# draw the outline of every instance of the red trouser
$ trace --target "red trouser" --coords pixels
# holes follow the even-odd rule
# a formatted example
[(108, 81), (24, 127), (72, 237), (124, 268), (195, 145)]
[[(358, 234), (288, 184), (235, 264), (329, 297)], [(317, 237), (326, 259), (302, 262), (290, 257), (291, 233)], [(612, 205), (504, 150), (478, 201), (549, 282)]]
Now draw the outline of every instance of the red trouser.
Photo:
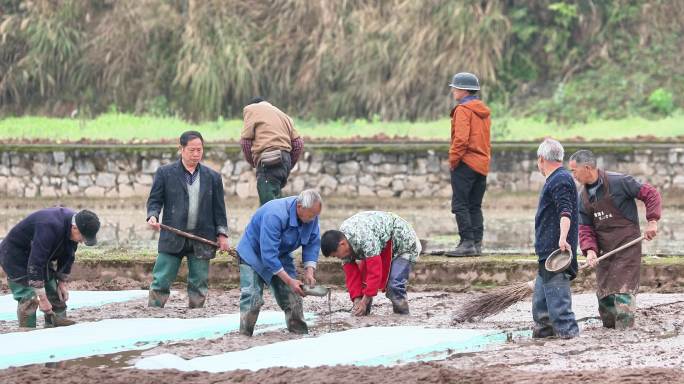
[(345, 281), (351, 300), (363, 296), (374, 297), (379, 290), (384, 291), (387, 284), (388, 279), (392, 262), (392, 240), (389, 240), (379, 255), (370, 256), (359, 262), (355, 262), (344, 264), (343, 268), (345, 273)]

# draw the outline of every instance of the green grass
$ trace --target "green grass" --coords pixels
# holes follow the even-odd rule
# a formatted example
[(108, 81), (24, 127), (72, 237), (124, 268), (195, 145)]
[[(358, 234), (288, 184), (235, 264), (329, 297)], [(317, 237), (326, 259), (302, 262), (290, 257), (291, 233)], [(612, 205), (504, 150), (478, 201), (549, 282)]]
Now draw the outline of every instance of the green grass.
[[(102, 261), (113, 262), (154, 262), (157, 256), (157, 252), (156, 248), (152, 249), (134, 249), (112, 248), (91, 248), (87, 249), (79, 249), (76, 254), (76, 260), (82, 262), (98, 262)], [(219, 252), (217, 255), (216, 260), (225, 261), (235, 260), (229, 254)]]
[(684, 264), (684, 259), (681, 255), (667, 256), (661, 256), (655, 257), (647, 255), (642, 256), (642, 263), (649, 265), (679, 265)]
[[(108, 113), (91, 120), (38, 117), (21, 117), (0, 119), (0, 140), (15, 139), (42, 139), (56, 141), (76, 141), (81, 139), (153, 142), (176, 139), (183, 131), (192, 129), (199, 130), (208, 141), (238, 140), (242, 124), (241, 120), (222, 120), (193, 124), (177, 118), (144, 116), (136, 116), (128, 114)], [(493, 129), (496, 135), (495, 140), (516, 141), (536, 140), (547, 135), (562, 139), (582, 137), (588, 140), (605, 140), (643, 136), (652, 136), (660, 138), (684, 136), (684, 113), (657, 120), (648, 120), (638, 117), (634, 117), (617, 120), (601, 120), (569, 127), (561, 127), (530, 118), (511, 118), (493, 119)], [(324, 122), (296, 121), (296, 127), (304, 137), (342, 139), (354, 137), (370, 137), (378, 135), (395, 136), (405, 136), (428, 140), (448, 140), (450, 133), (450, 124), (448, 119), (420, 122), (384, 122), (360, 120), (345, 122), (340, 121)]]
[[(127, 262), (154, 261), (157, 255), (156, 249), (122, 249), (118, 248), (104, 249), (94, 248), (86, 249), (78, 250), (76, 258), (79, 261), (85, 261), (89, 262), (98, 261)], [(514, 255), (491, 255), (472, 258), (449, 258), (441, 256), (432, 256), (422, 255), (420, 263), (434, 263), (453, 262), (470, 264), (474, 262), (481, 263), (512, 264), (519, 264), (527, 262), (532, 262), (537, 260), (536, 255), (522, 254)], [(645, 254), (643, 258), (643, 263), (647, 265), (677, 265), (684, 264), (684, 257), (679, 255), (675, 256), (667, 256), (653, 257)], [(235, 259), (227, 254), (219, 253), (216, 260), (221, 261), (230, 261)], [(338, 261), (330, 258), (321, 257), (320, 262), (338, 263)], [(586, 260), (583, 256), (579, 256), (578, 261), (583, 262)]]

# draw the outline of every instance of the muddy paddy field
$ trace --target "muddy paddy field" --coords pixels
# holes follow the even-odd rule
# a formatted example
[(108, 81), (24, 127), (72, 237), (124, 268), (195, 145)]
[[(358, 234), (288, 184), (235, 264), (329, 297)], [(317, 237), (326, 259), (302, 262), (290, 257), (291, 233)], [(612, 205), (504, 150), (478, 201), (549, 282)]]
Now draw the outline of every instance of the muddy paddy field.
[[(222, 373), (137, 370), (129, 368), (141, 358), (169, 353), (188, 359), (242, 350), (277, 342), (301, 338), (282, 329), (268, 331), (246, 338), (233, 332), (214, 339), (163, 343), (148, 349), (0, 370), (0, 383), (27, 383), (44, 382), (81, 383), (94, 382), (121, 383), (288, 382), (303, 380), (311, 382), (435, 382), (539, 382), (540, 378), (548, 382), (567, 382), (569, 374), (577, 382), (661, 383), (666, 382), (684, 382), (684, 293), (643, 293), (638, 296), (638, 314), (636, 328), (622, 332), (604, 329), (596, 317), (596, 306), (593, 294), (576, 292), (573, 306), (581, 327), (581, 337), (569, 340), (550, 339), (532, 340), (527, 331), (532, 325), (529, 301), (520, 303), (493, 317), (472, 323), (458, 324), (460, 328), (497, 330), (515, 335), (509, 341), (472, 352), (450, 353), (443, 360), (399, 365), (387, 368), (347, 366), (307, 368), (270, 368), (257, 371), (234, 371)], [(388, 300), (382, 296), (376, 299), (371, 316), (358, 318), (349, 316), (350, 303), (345, 293), (338, 289), (332, 296), (332, 313), (329, 318), (327, 298), (305, 298), (305, 311), (315, 314), (308, 337), (318, 337), (328, 333), (372, 326), (421, 326), (439, 328), (454, 327), (451, 316), (453, 308), (474, 294), (431, 290), (427, 287), (417, 287), (410, 295), (411, 316), (398, 316), (393, 314)], [(165, 309), (148, 309), (145, 299), (71, 311), (71, 317), (79, 322), (146, 317), (198, 318), (238, 312), (239, 290), (211, 290), (205, 310), (190, 310), (186, 308), (186, 297), (179, 285), (179, 291), (173, 296)], [(16, 321), (7, 321), (0, 324), (0, 333), (17, 332)], [(267, 294), (264, 310), (279, 310), (272, 297)], [(87, 282), (75, 282), (75, 287), (98, 288)], [(301, 350), (302, 356), (315, 355), (317, 350)], [(128, 282), (131, 289), (136, 282)]]
[[(500, 229), (489, 233), (489, 243), (508, 250), (506, 257), (491, 256), (485, 259), (460, 260), (426, 257), (416, 267), (409, 290), (410, 316), (393, 315), (390, 301), (380, 294), (374, 301), (372, 313), (367, 317), (350, 317), (351, 304), (340, 283), (341, 269), (330, 260), (320, 266), (319, 282), (333, 287), (330, 305), (325, 297), (304, 298), (304, 311), (309, 314), (310, 333), (306, 336), (291, 335), (284, 328), (264, 326), (251, 339), (230, 331), (214, 337), (155, 343), (138, 349), (0, 370), (0, 383), (224, 383), (294, 383), (298, 382), (315, 383), (453, 383), (684, 383), (684, 276), (681, 258), (656, 256), (652, 254), (672, 253), (680, 244), (676, 229), (681, 220), (664, 221), (659, 242), (647, 246), (641, 292), (637, 298), (638, 313), (635, 328), (625, 331), (605, 330), (598, 319), (592, 273), (583, 273), (573, 284), (573, 307), (580, 326), (580, 337), (569, 340), (551, 339), (535, 340), (530, 337), (532, 328), (531, 303), (528, 299), (495, 316), (469, 323), (453, 324), (452, 315), (458, 305), (493, 286), (525, 281), (534, 276), (534, 262), (525, 252), (529, 247), (529, 209), (523, 204), (514, 204), (518, 209), (492, 209), (488, 218), (491, 227)], [(308, 367), (273, 367), (256, 370), (244, 369), (213, 373), (202, 371), (185, 372), (172, 369), (146, 370), (134, 368), (142, 360), (164, 354), (172, 354), (185, 359), (242, 351), (277, 343), (317, 338), (340, 332), (362, 330), (369, 327), (413, 327), (486, 331), (503, 337), (499, 340), (470, 350), (448, 349), (439, 354), (427, 354), (405, 361), (396, 361), (388, 366), (346, 365)], [(70, 317), (81, 324), (109, 319), (151, 318), (170, 319), (210, 318), (239, 312), (237, 283), (227, 275), (214, 278), (205, 309), (187, 310), (187, 298), (182, 281), (173, 286), (175, 290), (165, 309), (149, 309), (145, 296), (123, 302), (80, 308), (70, 311)], [(453, 232), (453, 221), (436, 202), (421, 208), (397, 208), (415, 225), (420, 236), (429, 238), (431, 247), (438, 248), (449, 244), (446, 234)], [(130, 277), (110, 271), (104, 274), (85, 268), (79, 280), (72, 283), (71, 290), (145, 290), (150, 282), (143, 274)], [(129, 230), (123, 223), (110, 223), (110, 242), (147, 244), (155, 239), (141, 229)], [(333, 227), (348, 213), (359, 209), (341, 205), (324, 213), (336, 219), (324, 226)], [(368, 339), (349, 349), (340, 349), (339, 354), (359, 354), (377, 341)], [(0, 336), (19, 331), (15, 320), (0, 321)], [(322, 353), (319, 348), (296, 350), (304, 362)], [(270, 293), (266, 293), (262, 313), (279, 310)], [(419, 220), (419, 209), (431, 210), (434, 214), (430, 221)], [(143, 265), (140, 270), (149, 269), (149, 260), (123, 260)], [(9, 293), (3, 277), (0, 293)], [(122, 235), (138, 233), (137, 239)], [(515, 245), (506, 248), (507, 238)], [(224, 268), (222, 263), (211, 268)], [(228, 270), (232, 261), (225, 261)], [(13, 221), (6, 215), (5, 222)]]

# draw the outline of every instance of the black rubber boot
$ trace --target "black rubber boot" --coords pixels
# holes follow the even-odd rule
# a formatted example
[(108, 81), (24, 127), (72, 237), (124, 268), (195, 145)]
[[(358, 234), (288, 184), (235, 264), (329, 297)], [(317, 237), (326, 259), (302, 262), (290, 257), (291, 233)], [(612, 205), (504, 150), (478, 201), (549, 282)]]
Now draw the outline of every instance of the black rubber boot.
[(393, 311), (395, 314), (408, 315), (409, 313), (409, 308), (407, 299), (404, 297), (396, 297), (392, 290), (388, 289), (385, 295), (392, 303)]
[(478, 253), (473, 240), (463, 240), (454, 250), (445, 252), (445, 256), (451, 257), (474, 256)]
[(554, 331), (552, 327), (546, 327), (538, 326), (538, 325), (534, 327), (532, 337), (535, 338), (544, 338), (553, 337), (555, 336)]
[(406, 299), (398, 299), (396, 300), (392, 300), (393, 312), (396, 314), (405, 315), (410, 315), (408, 303)]
[(481, 241), (476, 241), (474, 242), (474, 246), (476, 250), (476, 256), (478, 256), (482, 255), (482, 241), (480, 240)]

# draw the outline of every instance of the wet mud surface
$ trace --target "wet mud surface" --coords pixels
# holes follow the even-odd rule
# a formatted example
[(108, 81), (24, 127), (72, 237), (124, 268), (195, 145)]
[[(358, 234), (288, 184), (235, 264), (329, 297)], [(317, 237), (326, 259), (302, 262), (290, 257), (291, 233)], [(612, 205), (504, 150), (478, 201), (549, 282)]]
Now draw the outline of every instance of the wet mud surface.
[[(287, 383), (304, 380), (308, 382), (419, 382), (432, 383), (463, 382), (481, 383), (538, 382), (560, 383), (568, 380), (567, 371), (572, 371), (573, 382), (636, 383), (684, 382), (684, 293), (667, 294), (643, 293), (637, 297), (638, 312), (634, 329), (623, 331), (604, 329), (597, 317), (595, 298), (591, 292), (575, 292), (573, 306), (580, 324), (581, 334), (579, 338), (568, 340), (519, 338), (483, 351), (453, 354), (443, 361), (428, 363), (417, 363), (389, 368), (350, 367), (346, 366), (310, 368), (272, 368), (255, 372), (239, 371), (217, 374), (203, 372), (147, 371), (120, 368), (130, 366), (139, 358), (165, 353), (171, 353), (187, 358), (218, 354), (301, 337), (282, 330), (261, 332), (250, 338), (231, 333), (217, 339), (161, 344), (148, 350), (126, 352), (115, 355), (99, 356), (50, 364), (0, 370), (0, 383), (31, 383), (42, 382), (77, 383), (97, 382), (118, 383), (270, 382)], [(309, 297), (304, 299), (304, 310), (315, 314), (318, 318), (311, 328), (309, 337), (347, 329), (371, 326), (416, 325), (432, 327), (451, 327), (453, 309), (462, 301), (473, 297), (474, 293), (465, 293), (423, 290), (409, 293), (411, 316), (393, 315), (390, 301), (381, 295), (375, 299), (371, 316), (355, 318), (349, 315), (351, 304), (345, 292), (337, 288), (332, 296), (332, 312), (329, 319), (327, 298)], [(164, 309), (149, 309), (144, 299), (70, 311), (70, 318), (81, 322), (113, 318), (157, 317), (196, 318), (238, 312), (239, 290), (210, 290), (205, 309), (188, 309), (184, 287), (179, 285)], [(504, 331), (529, 330), (532, 326), (530, 301), (517, 304), (499, 315), (471, 323), (460, 324), (461, 328), (498, 329)], [(92, 282), (73, 282), (72, 289), (112, 289)], [(0, 322), (0, 333), (18, 331), (16, 321)], [(266, 292), (264, 310), (279, 310), (270, 294)], [(140, 282), (121, 280), (119, 289), (139, 288)]]
[(194, 384), (221, 383), (353, 383), (357, 384), (376, 383), (492, 383), (503, 384), (514, 383), (535, 384), (541, 382), (551, 384), (560, 383), (593, 384), (597, 383), (612, 384), (647, 384), (680, 383), (684, 382), (684, 370), (654, 368), (632, 369), (614, 369), (602, 371), (577, 371), (570, 374), (566, 372), (528, 372), (504, 368), (460, 369), (437, 363), (417, 363), (399, 367), (353, 367), (343, 366), (295, 369), (283, 368), (273, 368), (252, 372), (243, 370), (217, 374), (198, 372), (185, 373), (172, 370), (154, 371), (144, 371), (113, 369), (82, 369), (75, 367), (59, 370), (41, 367), (10, 369), (0, 373), (0, 377), (6, 384), (32, 384), (38, 382), (57, 382), (61, 384), (76, 384), (97, 382), (112, 384), (131, 384), (175, 383)]

